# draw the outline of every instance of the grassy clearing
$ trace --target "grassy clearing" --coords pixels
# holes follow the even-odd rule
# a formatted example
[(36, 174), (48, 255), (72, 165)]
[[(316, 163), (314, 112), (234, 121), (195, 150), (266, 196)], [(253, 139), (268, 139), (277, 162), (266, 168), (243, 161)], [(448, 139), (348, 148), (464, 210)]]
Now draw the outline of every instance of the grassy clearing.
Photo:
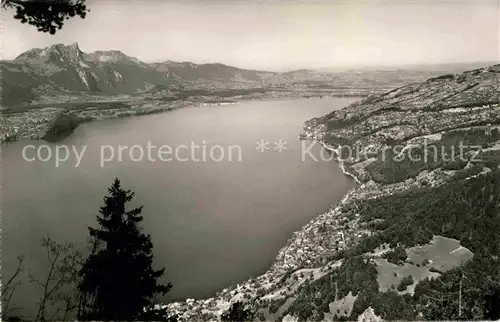
[(379, 290), (382, 292), (393, 290), (394, 291), (404, 278), (411, 276), (415, 282), (406, 289), (406, 291), (400, 291), (400, 294), (408, 293), (413, 294), (414, 287), (418, 282), (427, 278), (434, 278), (442, 275), (438, 272), (446, 272), (462, 265), (473, 258), (473, 253), (465, 247), (461, 246), (459, 241), (455, 239), (439, 236), (433, 236), (433, 240), (427, 245), (412, 247), (406, 250), (408, 260), (402, 265), (398, 265), (391, 263), (384, 259), (375, 259), (378, 274), (377, 279), (379, 286)]

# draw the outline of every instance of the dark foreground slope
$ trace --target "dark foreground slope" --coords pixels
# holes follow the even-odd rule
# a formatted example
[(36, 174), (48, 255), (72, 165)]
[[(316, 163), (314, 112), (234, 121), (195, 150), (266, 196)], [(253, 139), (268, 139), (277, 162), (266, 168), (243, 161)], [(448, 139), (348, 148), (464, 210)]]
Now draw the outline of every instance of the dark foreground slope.
[(354, 320), (360, 318), (372, 320), (476, 320), (499, 319), (500, 295), (500, 104), (500, 65), (454, 75), (446, 75), (366, 99), (347, 108), (310, 121), (306, 124), (304, 136), (324, 143), (325, 147), (336, 153), (343, 168), (357, 178), (360, 184), (329, 212), (317, 217), (291, 238), (279, 253), (273, 267), (263, 275), (222, 291), (216, 298), (168, 305), (184, 319), (217, 319), (233, 302), (241, 301), (254, 312), (256, 320)]

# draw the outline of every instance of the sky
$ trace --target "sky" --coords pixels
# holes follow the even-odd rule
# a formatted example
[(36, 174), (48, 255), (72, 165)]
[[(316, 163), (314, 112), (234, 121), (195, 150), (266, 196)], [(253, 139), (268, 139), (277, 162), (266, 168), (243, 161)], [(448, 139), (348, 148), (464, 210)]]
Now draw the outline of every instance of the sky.
[(67, 21), (63, 28), (54, 35), (39, 33), (34, 27), (22, 24), (12, 18), (13, 12), (2, 10), (2, 59), (12, 59), (30, 48), (40, 48), (59, 43), (70, 44), (76, 41), (84, 52), (99, 50), (119, 50), (146, 62), (172, 60), (199, 63), (218, 62), (244, 68), (276, 71), (305, 68), (372, 66), (458, 62), (500, 61), (500, 0), (448, 1), (402, 0), (398, 1), (358, 0), (307, 1), (279, 0), (244, 1), (240, 0), (171, 1), (151, 0), (86, 0), (91, 10), (85, 19), (75, 18)]

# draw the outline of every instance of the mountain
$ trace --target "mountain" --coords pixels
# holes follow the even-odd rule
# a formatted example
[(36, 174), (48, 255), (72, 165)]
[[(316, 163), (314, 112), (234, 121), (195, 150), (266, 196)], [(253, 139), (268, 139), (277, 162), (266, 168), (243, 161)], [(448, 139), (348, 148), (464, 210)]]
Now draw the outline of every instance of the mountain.
[[(95, 92), (100, 91), (97, 85), (97, 81), (90, 71), (91, 67), (86, 64), (84, 53), (81, 51), (76, 43), (69, 46), (65, 46), (60, 44), (43, 49), (33, 49), (23, 53), (14, 59), (13, 63), (26, 66), (37, 72), (41, 76), (45, 77), (51, 84), (63, 87), (68, 90), (77, 91), (86, 90)], [(8, 76), (3, 77), (8, 78)]]
[(156, 86), (162, 88), (166, 86), (179, 83), (216, 82), (250, 84), (259, 85), (263, 79), (274, 74), (271, 73), (247, 70), (220, 64), (201, 64), (168, 62), (148, 64), (143, 62), (120, 51), (113, 50), (88, 53), (82, 52), (76, 42), (70, 45), (59, 44), (41, 49), (37, 48), (26, 51), (13, 60), (1, 62), (2, 72), (2, 101), (4, 106), (13, 105), (29, 101), (38, 95), (50, 93), (65, 92), (84, 92), (100, 94), (112, 94), (135, 93), (148, 90)]
[[(8, 93), (3, 97), (7, 106), (13, 98), (9, 93), (21, 91), (33, 94), (43, 85), (53, 90), (76, 92), (88, 92), (110, 94), (134, 92), (151, 84), (170, 84), (174, 81), (168, 74), (159, 72), (148, 65), (119, 51), (99, 51), (89, 54), (82, 52), (77, 43), (67, 46), (59, 44), (42, 49), (33, 49), (23, 53), (11, 61), (3, 61), (2, 66), (4, 83), (3, 90)], [(22, 82), (17, 81), (14, 83), (10, 80), (24, 78)], [(15, 86), (25, 86), (18, 90)]]
[[(500, 316), (497, 309), (500, 302), (500, 203), (500, 64), (455, 74), (446, 74), (370, 96), (343, 109), (309, 120), (304, 128), (305, 147), (319, 143), (334, 156), (343, 172), (357, 181), (357, 187), (329, 211), (312, 220), (290, 238), (277, 255), (275, 263), (266, 273), (223, 290), (214, 298), (166, 304), (170, 311), (177, 313), (182, 321), (201, 320), (216, 320), (236, 302), (240, 301), (262, 321), (446, 320), (498, 320)], [(308, 157), (326, 162), (322, 152)]]

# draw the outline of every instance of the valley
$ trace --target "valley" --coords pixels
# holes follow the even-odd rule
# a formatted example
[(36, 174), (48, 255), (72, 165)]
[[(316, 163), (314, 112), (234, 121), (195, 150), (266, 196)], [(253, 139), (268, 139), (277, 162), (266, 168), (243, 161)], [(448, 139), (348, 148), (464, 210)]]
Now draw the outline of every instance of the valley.
[[(498, 284), (500, 264), (495, 254), (499, 248), (498, 232), (500, 169), (500, 64), (484, 68), (438, 78), (406, 86), (356, 102), (345, 108), (307, 122), (301, 139), (321, 141), (335, 156), (344, 173), (355, 178), (358, 185), (329, 211), (315, 218), (292, 236), (280, 251), (273, 266), (263, 275), (223, 290), (216, 298), (167, 304), (168, 308), (178, 313), (184, 320), (216, 318), (236, 301), (241, 301), (254, 311), (259, 320), (297, 321), (314, 320), (334, 321), (341, 320), (401, 320), (481, 318), (482, 302), (476, 301)], [(487, 284), (481, 279), (487, 276), (492, 279)], [(464, 298), (458, 299), (458, 293), (462, 294), (462, 282)]]
[(2, 279), (0, 321), (156, 321), (275, 322), (490, 321), (500, 321), (500, 72), (499, 39), (500, 0), (472, 1), (285, 1), (181, 1), (1, 0), (3, 49), (0, 53), (1, 237)]
[(271, 100), (319, 97), (361, 97), (379, 94), (405, 84), (412, 84), (446, 72), (457, 72), (473, 66), (483, 66), (488, 63), (396, 67), (383, 69), (335, 70), (298, 70), (280, 73), (242, 69), (217, 63), (211, 64), (201, 64), (167, 61), (159, 63), (146, 63), (115, 50), (84, 53), (76, 42), (70, 45), (59, 44), (44, 48), (35, 48), (21, 54), (13, 60), (0, 62), (2, 73), (2, 95), (1, 110), (3, 117), (0, 123), (0, 141), (13, 141), (23, 139), (41, 139), (59, 115), (64, 114), (76, 118), (81, 122), (164, 112), (187, 106), (195, 106), (252, 100)]
[[(171, 62), (148, 64), (116, 51), (85, 54), (75, 44), (68, 46), (60, 45), (28, 51), (12, 61), (1, 63), (7, 79), (23, 79), (23, 83), (3, 82), (2, 89), (7, 95), (2, 104), (1, 141), (41, 139), (51, 142), (67, 139), (80, 124), (92, 121), (168, 112), (187, 107), (196, 108), (275, 101), (313, 98), (315, 103), (335, 97), (364, 97), (346, 107), (307, 121), (299, 138), (308, 142), (320, 142), (322, 148), (332, 154), (344, 174), (357, 183), (340, 201), (295, 232), (282, 247), (269, 270), (262, 274), (224, 289), (212, 297), (158, 305), (186, 321), (217, 319), (236, 302), (242, 302), (260, 320), (302, 321), (308, 319), (329, 321), (362, 319), (393, 320), (481, 318), (482, 306), (473, 300), (488, 293), (499, 283), (494, 277), (500, 266), (497, 258), (490, 255), (498, 251), (498, 226), (500, 150), (500, 64), (463, 71), (457, 65), (443, 68), (346, 71), (319, 71), (303, 70), (281, 73), (244, 70), (220, 64), (200, 64)], [(442, 301), (434, 299), (436, 290), (451, 304), (444, 311)], [(465, 294), (458, 307), (456, 296), (463, 288)], [(492, 281), (483, 286), (481, 279), (492, 277)]]

